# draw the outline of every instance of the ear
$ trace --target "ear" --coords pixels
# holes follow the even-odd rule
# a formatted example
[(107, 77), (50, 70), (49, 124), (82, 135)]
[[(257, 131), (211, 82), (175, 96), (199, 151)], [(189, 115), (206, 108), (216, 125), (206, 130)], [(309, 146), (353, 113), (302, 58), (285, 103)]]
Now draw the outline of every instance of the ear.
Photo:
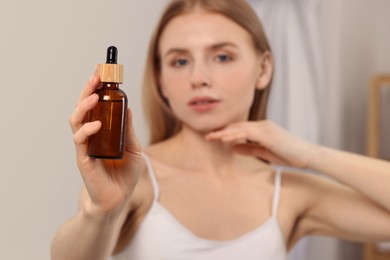
[(261, 90), (267, 87), (271, 80), (273, 75), (273, 59), (272, 55), (269, 51), (265, 51), (260, 57), (260, 68), (259, 75), (256, 82), (256, 89)]

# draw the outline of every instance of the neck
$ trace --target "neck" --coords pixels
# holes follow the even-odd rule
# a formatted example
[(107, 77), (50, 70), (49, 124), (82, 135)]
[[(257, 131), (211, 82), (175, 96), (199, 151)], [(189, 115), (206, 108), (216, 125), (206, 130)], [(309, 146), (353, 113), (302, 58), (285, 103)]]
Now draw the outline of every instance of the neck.
[(255, 158), (241, 155), (236, 153), (231, 145), (226, 144), (216, 141), (207, 141), (205, 138), (205, 133), (196, 132), (191, 129), (183, 127), (183, 129), (176, 135), (164, 143), (161, 150), (167, 151), (161, 157), (161, 152), (159, 156), (164, 161), (178, 168), (187, 170), (208, 173), (224, 174), (231, 172), (239, 172), (238, 169), (243, 170), (243, 166), (267, 168), (268, 166), (256, 160)]

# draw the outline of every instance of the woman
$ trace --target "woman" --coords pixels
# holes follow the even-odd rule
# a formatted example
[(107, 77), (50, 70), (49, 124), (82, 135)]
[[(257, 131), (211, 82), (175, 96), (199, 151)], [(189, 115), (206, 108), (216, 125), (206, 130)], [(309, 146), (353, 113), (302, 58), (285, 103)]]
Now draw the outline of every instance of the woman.
[[(70, 118), (77, 154), (77, 161), (85, 186), (81, 195), (79, 212), (60, 227), (53, 241), (52, 259), (106, 259), (112, 254), (114, 259), (286, 259), (286, 252), (304, 235), (326, 235), (358, 241), (377, 241), (390, 240), (390, 163), (310, 144), (291, 135), (265, 118), (265, 110), (272, 77), (272, 55), (258, 19), (246, 2), (241, 0), (173, 0), (163, 14), (150, 46), (144, 83), (144, 104), (151, 131), (151, 145), (143, 150), (136, 137), (131, 122), (131, 111), (128, 118), (129, 126), (124, 160), (115, 161), (95, 160), (87, 156), (88, 137), (100, 130), (100, 122), (84, 123), (85, 115), (97, 104), (96, 88), (99, 80), (96, 74), (89, 80), (81, 94), (76, 109)], [(295, 172), (286, 172), (273, 168), (269, 163), (303, 168), (321, 172), (337, 181)]]

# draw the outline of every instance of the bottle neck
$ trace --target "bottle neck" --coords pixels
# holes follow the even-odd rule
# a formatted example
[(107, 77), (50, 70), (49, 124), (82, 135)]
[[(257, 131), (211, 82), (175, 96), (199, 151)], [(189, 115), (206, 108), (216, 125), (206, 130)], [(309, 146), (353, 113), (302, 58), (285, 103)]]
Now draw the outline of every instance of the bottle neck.
[(104, 88), (115, 89), (119, 89), (119, 83), (111, 82), (100, 82), (100, 84), (99, 88)]

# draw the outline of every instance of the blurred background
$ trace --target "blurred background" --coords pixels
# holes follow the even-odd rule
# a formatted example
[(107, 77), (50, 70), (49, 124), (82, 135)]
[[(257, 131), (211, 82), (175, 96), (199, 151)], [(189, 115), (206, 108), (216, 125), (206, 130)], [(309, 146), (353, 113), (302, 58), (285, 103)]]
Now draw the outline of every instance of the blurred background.
[[(138, 137), (146, 145), (147, 131), (141, 108), (141, 81), (149, 37), (167, 0), (142, 1), (138, 0), (126, 1), (122, 0), (98, 1), (0, 0), (0, 75), (1, 79), (0, 96), (0, 237), (1, 259), (13, 260), (26, 259), (50, 259), (49, 250), (52, 236), (60, 224), (75, 214), (82, 182), (78, 172), (68, 119), (73, 110), (80, 91), (95, 69), (96, 64), (105, 62), (105, 49), (110, 45), (116, 45), (119, 50), (119, 62), (126, 67), (123, 88), (128, 95), (130, 107), (134, 110), (134, 123)], [(368, 105), (368, 96), (371, 79), (379, 74), (390, 73), (390, 2), (386, 0), (311, 0), (286, 0), (282, 1), (252, 0), (251, 3), (263, 21), (279, 64), (289, 64), (278, 73), (270, 107), (270, 117), (287, 128), (309, 140), (333, 147), (362, 154), (366, 153)], [(362, 260), (364, 245), (320, 237), (303, 242), (295, 256), (290, 257), (296, 260)]]

